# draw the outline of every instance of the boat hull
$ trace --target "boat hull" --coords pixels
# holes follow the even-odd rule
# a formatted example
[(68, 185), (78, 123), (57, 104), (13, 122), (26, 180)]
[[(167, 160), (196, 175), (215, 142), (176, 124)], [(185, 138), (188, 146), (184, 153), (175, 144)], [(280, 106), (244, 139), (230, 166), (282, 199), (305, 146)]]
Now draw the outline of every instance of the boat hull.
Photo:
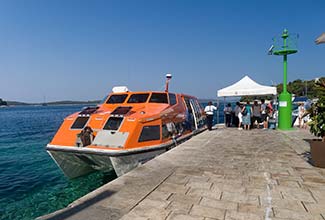
[(54, 151), (48, 150), (48, 152), (66, 176), (70, 178), (74, 178), (99, 170), (107, 172), (114, 170), (118, 177), (128, 172), (136, 167), (140, 164), (144, 163), (158, 155), (166, 152), (166, 149), (157, 149), (157, 150), (146, 152), (128, 155), (120, 156), (113, 156), (101, 154), (99, 155), (94, 154), (90, 154), (86, 152), (82, 153), (59, 151)]
[(46, 146), (47, 151), (66, 176), (70, 178), (75, 178), (97, 170), (106, 171), (114, 170), (118, 177), (128, 172), (138, 166), (169, 150), (178, 144), (190, 138), (193, 135), (206, 129), (201, 129), (197, 131), (167, 142), (167, 143), (155, 146), (145, 147), (140, 149), (122, 150), (104, 150), (78, 147), (74, 147), (49, 145)]

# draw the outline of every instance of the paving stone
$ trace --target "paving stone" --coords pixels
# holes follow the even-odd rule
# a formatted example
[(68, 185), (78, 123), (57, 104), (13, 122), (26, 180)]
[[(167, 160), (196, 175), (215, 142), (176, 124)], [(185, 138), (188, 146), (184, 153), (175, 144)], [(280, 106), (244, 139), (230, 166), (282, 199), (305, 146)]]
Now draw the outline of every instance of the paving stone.
[(151, 218), (138, 216), (134, 213), (130, 213), (126, 215), (121, 218), (121, 220), (151, 220), (149, 219)]
[[(310, 189), (310, 190), (313, 196), (313, 198), (315, 198), (318, 203), (325, 203), (325, 190), (324, 192), (323, 188), (314, 188)], [(313, 203), (313, 201), (310, 202)], [(308, 202), (307, 200), (306, 202)]]
[(220, 200), (221, 195), (221, 191), (217, 189), (209, 189), (195, 188), (191, 188), (187, 193), (187, 195), (195, 196), (206, 197), (215, 199), (219, 199)]
[(185, 194), (189, 189), (189, 187), (187, 186), (182, 185), (178, 184), (166, 183), (164, 183), (160, 185), (157, 189), (159, 191), (167, 192), (170, 193), (174, 193)]
[[(255, 214), (261, 216), (263, 216), (266, 212), (266, 208), (264, 207), (254, 205), (250, 204), (245, 204), (239, 203), (238, 206), (238, 211), (241, 212)], [(273, 216), (273, 212), (270, 212), (270, 216), (268, 217), (272, 217)]]
[(194, 204), (198, 204), (200, 202), (201, 198), (201, 196), (195, 195), (191, 195), (179, 194), (175, 193), (177, 194), (173, 194), (167, 199), (170, 201), (186, 203)]
[(315, 190), (320, 189), (324, 191), (325, 191), (325, 184), (313, 182), (307, 182), (305, 181), (301, 183), (301, 184), (303, 188), (312, 189), (317, 189)]
[[(270, 193), (268, 192), (264, 192), (259, 194), (258, 196), (260, 200), (268, 200), (270, 198), (273, 200), (278, 200), (283, 199), (283, 197), (281, 193), (276, 191), (272, 191), (271, 189)], [(251, 194), (247, 192), (245, 192), (249, 195), (254, 195), (256, 194)], [(261, 204), (261, 201), (260, 202)]]
[(317, 170), (312, 168), (313, 167), (304, 168), (306, 167), (293, 167), (295, 171), (301, 175), (304, 175), (306, 178), (311, 177), (321, 177), (321, 175)]
[(164, 182), (177, 184), (184, 185), (189, 181), (190, 177), (188, 175), (175, 174), (173, 175), (172, 175)]
[(280, 179), (282, 180), (278, 180), (280, 186), (294, 187), (299, 188), (301, 187), (299, 183), (299, 182), (292, 180), (286, 180)]
[(294, 211), (286, 209), (274, 208), (274, 213), (275, 217), (284, 218), (301, 219), (306, 220), (310, 220), (314, 218), (310, 213), (306, 213), (308, 212), (302, 210), (298, 211)]
[(238, 204), (234, 202), (230, 202), (226, 201), (217, 200), (209, 198), (203, 197), (200, 203), (201, 207), (202, 206), (208, 207), (221, 209), (228, 210), (237, 210)]
[(302, 201), (311, 202), (315, 202), (315, 200), (310, 192), (306, 191), (298, 191), (291, 189), (290, 190), (282, 191), (282, 196), (283, 194), (284, 199), (293, 200)]
[[(225, 180), (235, 180), (235, 181), (240, 179), (242, 181), (249, 181), (249, 176), (245, 175), (242, 174), (244, 173), (240, 173), (238, 176), (238, 174), (234, 174), (232, 175), (226, 174), (224, 177)], [(257, 177), (253, 177), (251, 178), (255, 178)]]
[(149, 199), (158, 200), (166, 200), (173, 194), (169, 192), (160, 191), (156, 190), (156, 191), (151, 192), (148, 196), (147, 198)]
[(227, 209), (226, 213), (225, 220), (260, 220), (264, 219), (263, 216), (256, 215), (256, 214), (240, 212), (236, 211), (228, 211)]
[(225, 211), (225, 210), (213, 208), (201, 206), (199, 205), (194, 205), (189, 213), (194, 216), (199, 216), (211, 218), (218, 219), (224, 219)]
[(263, 182), (259, 181), (261, 182), (253, 182), (249, 181), (251, 182), (244, 182), (243, 185), (245, 188), (250, 188), (261, 189), (265, 189), (267, 187), (267, 183)]
[(184, 214), (188, 214), (193, 205), (193, 204), (190, 203), (186, 201), (172, 201), (166, 209), (167, 210), (169, 210), (177, 213)]
[(180, 214), (174, 213), (173, 212), (168, 216), (167, 220), (204, 220), (204, 217), (194, 216), (184, 214)]
[(212, 185), (212, 183), (210, 182), (189, 182), (185, 185), (188, 187), (193, 188), (206, 189), (210, 189)]
[(325, 214), (325, 203), (319, 204), (304, 202), (303, 203), (308, 212), (312, 213), (313, 214)]
[(205, 171), (203, 174), (203, 176), (207, 176), (209, 178), (209, 182), (217, 182), (222, 181), (222, 178), (223, 180), (225, 175), (217, 174), (213, 173), (213, 171)]
[(170, 212), (169, 210), (165, 210), (153, 207), (148, 208), (148, 207), (141, 206), (137, 206), (126, 215), (124, 216), (123, 217), (131, 219), (133, 218), (137, 218), (141, 217), (145, 218), (161, 220), (166, 219)]
[[(305, 210), (301, 202), (299, 201), (294, 200), (276, 199), (272, 199), (271, 202), (271, 207), (276, 208), (281, 208), (290, 210), (297, 211)], [(270, 205), (269, 204), (267, 200), (265, 199), (261, 200), (260, 199), (261, 205), (262, 207), (266, 207)]]
[(251, 176), (250, 178), (249, 176), (249, 181), (254, 183), (258, 183), (265, 184), (265, 185), (269, 183), (268, 182), (266, 178), (264, 177), (266, 176), (257, 176), (259, 177), (255, 176)]
[(234, 184), (236, 185), (221, 183), (213, 183), (212, 187), (210, 188), (213, 190), (224, 191), (232, 193), (244, 193), (246, 189), (246, 188), (241, 185), (243, 184)]
[(187, 176), (189, 177), (189, 181), (188, 181), (189, 183), (193, 182), (204, 183), (209, 181), (210, 177), (202, 175), (203, 176)]
[(244, 181), (238, 178), (238, 179), (231, 180), (227, 179), (222, 179), (218, 181), (217, 182), (213, 181), (213, 185), (232, 185), (238, 187), (243, 186)]
[(281, 178), (286, 178), (290, 177), (290, 175), (289, 171), (284, 171), (280, 172), (271, 172), (271, 174), (272, 178), (276, 179)]
[(204, 171), (197, 169), (190, 169), (186, 167), (180, 167), (175, 170), (175, 174), (187, 175), (196, 176), (202, 176), (202, 175)]
[(150, 208), (164, 209), (169, 205), (170, 201), (162, 200), (154, 200), (146, 198), (147, 199), (145, 199), (139, 203), (137, 207)]
[(224, 201), (222, 200), (228, 201), (240, 203), (244, 203), (256, 205), (259, 205), (259, 200), (257, 196), (250, 195), (244, 194), (235, 193), (223, 192), (222, 195), (221, 200)]

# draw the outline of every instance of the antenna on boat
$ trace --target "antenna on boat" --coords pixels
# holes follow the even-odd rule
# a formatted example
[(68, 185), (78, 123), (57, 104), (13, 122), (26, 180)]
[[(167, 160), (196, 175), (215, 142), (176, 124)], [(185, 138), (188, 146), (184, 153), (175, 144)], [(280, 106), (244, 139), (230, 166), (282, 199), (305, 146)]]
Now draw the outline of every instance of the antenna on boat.
[(172, 77), (172, 74), (168, 73), (166, 75), (166, 81), (165, 92), (168, 92), (169, 85), (169, 81)]

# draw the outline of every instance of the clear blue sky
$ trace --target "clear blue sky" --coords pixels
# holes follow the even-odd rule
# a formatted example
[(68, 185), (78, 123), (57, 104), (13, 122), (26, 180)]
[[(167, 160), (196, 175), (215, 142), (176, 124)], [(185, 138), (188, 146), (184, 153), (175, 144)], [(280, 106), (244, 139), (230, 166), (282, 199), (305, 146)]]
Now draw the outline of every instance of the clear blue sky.
[(280, 34), (285, 27), (292, 33), (299, 33), (299, 53), (289, 56), (288, 71), (288, 80), (302, 79), (308, 80), (325, 75), (325, 44), (315, 46), (314, 39), (325, 31), (325, 0), (298, 1), (265, 1), (195, 0), (132, 0), (128, 1), (118, 0), (114, 1), (104, 0), (28, 0), (1, 0), (0, 5), (0, 97), (6, 100), (16, 100), (30, 102), (42, 102), (45, 95), (46, 101), (63, 100), (89, 100), (100, 99), (116, 85), (127, 85), (130, 90), (159, 90), (163, 88), (166, 73), (171, 72), (173, 77), (170, 87), (170, 91), (187, 93), (202, 98), (215, 98), (217, 90), (229, 85), (247, 75), (260, 83), (268, 85), (282, 82), (282, 57), (268, 56), (267, 51), (272, 43), (272, 37)]

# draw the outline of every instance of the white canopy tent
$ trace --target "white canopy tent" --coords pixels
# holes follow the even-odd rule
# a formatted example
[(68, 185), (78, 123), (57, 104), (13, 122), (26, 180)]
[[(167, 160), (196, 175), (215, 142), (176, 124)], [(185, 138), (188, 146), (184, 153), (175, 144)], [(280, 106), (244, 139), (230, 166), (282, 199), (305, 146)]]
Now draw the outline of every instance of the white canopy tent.
[[(249, 77), (245, 76), (240, 80), (232, 85), (229, 86), (224, 88), (217, 91), (217, 97), (224, 97), (224, 103), (226, 97), (230, 97), (249, 96), (254, 96), (273, 95), (277, 95), (277, 91), (276, 87), (267, 86), (261, 85), (257, 83)], [(217, 118), (218, 122), (216, 123), (219, 123), (219, 110), (217, 113)], [(218, 100), (218, 107), (219, 105), (219, 98)]]
[(240, 96), (249, 96), (270, 95), (275, 95), (277, 94), (276, 87), (267, 86), (261, 85), (257, 83), (249, 77), (247, 76), (246, 76), (239, 81), (225, 88), (221, 89), (217, 91), (217, 96), (219, 97)]

